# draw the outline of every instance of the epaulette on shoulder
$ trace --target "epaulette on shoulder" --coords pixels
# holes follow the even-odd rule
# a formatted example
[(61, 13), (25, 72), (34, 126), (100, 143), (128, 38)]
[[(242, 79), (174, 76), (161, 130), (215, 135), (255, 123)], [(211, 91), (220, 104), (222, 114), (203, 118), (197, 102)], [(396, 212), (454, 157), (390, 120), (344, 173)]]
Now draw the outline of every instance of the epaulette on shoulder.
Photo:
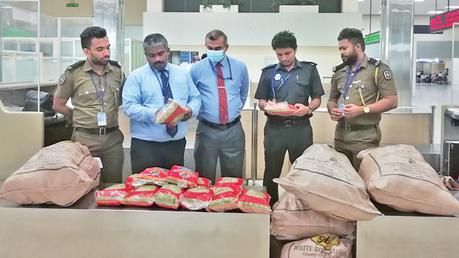
[(299, 61), (304, 64), (309, 64), (313, 66), (316, 66), (318, 64), (313, 62), (307, 61)]
[(118, 62), (113, 60), (109, 60), (110, 64), (119, 68), (121, 68), (121, 66)]
[(368, 61), (369, 63), (375, 65), (377, 68), (381, 63), (381, 61), (379, 60), (375, 60), (377, 59), (370, 58)]
[(341, 64), (336, 66), (332, 68), (332, 71), (335, 72), (338, 70), (339, 70), (345, 66), (346, 64), (345, 63), (341, 63)]
[(277, 66), (276, 65), (278, 64), (272, 64), (267, 66), (263, 68), (261, 69), (264, 70)]
[(71, 71), (83, 65), (86, 62), (83, 60), (81, 60), (77, 62), (68, 66), (66, 69), (67, 70)]

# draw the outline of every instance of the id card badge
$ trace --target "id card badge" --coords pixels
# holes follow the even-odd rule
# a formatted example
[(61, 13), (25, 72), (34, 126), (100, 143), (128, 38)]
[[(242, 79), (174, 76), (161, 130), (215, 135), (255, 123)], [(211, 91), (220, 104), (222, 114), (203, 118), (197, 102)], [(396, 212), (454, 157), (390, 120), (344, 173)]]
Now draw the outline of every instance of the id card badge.
[(98, 126), (105, 126), (107, 125), (107, 121), (106, 114), (105, 112), (98, 112), (97, 116)]

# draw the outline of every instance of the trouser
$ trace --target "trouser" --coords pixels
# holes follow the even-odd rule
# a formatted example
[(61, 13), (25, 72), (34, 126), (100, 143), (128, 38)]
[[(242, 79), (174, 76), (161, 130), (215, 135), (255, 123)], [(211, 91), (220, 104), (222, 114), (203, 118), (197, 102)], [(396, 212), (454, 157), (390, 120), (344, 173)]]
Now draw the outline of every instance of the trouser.
[(172, 141), (160, 142), (142, 140), (135, 138), (131, 138), (131, 165), (133, 173), (137, 173), (141, 172), (145, 169), (151, 167), (159, 167), (169, 169), (174, 165), (184, 166), (184, 155), (186, 143), (186, 139), (184, 138), (177, 140)]
[(195, 147), (194, 154), (196, 171), (200, 172), (200, 175), (209, 179), (215, 183), (217, 159), (220, 163), (221, 176), (228, 177), (243, 177), (243, 172), (245, 149), (245, 134), (240, 121), (228, 128), (221, 129), (212, 127), (207, 125), (202, 122), (199, 122), (196, 133)]
[(124, 153), (122, 144), (124, 137), (121, 131), (118, 129), (104, 135), (91, 134), (77, 130), (73, 132), (72, 141), (78, 142), (86, 146), (87, 146), (93, 157), (98, 157), (101, 159), (103, 167), (101, 170), (101, 183), (122, 183), (122, 170), (124, 159)]
[(363, 150), (376, 147), (379, 147), (380, 142), (381, 138), (381, 133), (379, 125), (349, 125), (341, 122), (336, 125), (335, 133), (334, 146), (335, 150), (347, 156), (356, 171), (358, 171), (360, 166), (361, 160), (357, 156), (358, 153)]
[(278, 191), (278, 185), (271, 180), (280, 177), (286, 151), (288, 151), (290, 163), (293, 163), (304, 151), (308, 147), (312, 144), (313, 135), (309, 120), (300, 120), (294, 124), (276, 121), (272, 122), (268, 121), (264, 127), (265, 168), (264, 172), (263, 183), (271, 197), (270, 204), (272, 205), (279, 200)]

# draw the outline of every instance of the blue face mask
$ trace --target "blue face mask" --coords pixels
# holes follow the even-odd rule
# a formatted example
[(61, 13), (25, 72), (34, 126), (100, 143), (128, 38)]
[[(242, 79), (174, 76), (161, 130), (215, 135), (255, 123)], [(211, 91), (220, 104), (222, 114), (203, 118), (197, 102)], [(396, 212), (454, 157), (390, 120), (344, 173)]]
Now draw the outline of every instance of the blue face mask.
[(224, 50), (207, 50), (207, 58), (209, 58), (213, 63), (217, 63), (221, 61), (224, 57)]

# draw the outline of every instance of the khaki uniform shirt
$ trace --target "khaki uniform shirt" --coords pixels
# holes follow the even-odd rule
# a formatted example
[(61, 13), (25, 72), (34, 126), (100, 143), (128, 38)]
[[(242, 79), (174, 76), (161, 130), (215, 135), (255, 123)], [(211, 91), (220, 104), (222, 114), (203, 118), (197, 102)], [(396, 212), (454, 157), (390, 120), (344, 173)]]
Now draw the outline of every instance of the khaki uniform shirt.
[[(334, 73), (331, 82), (331, 87), (329, 101), (334, 101), (338, 103), (351, 104), (362, 106), (371, 104), (384, 97), (388, 96), (397, 95), (394, 80), (389, 66), (385, 64), (375, 60), (370, 61), (366, 55), (361, 64), (360, 68), (356, 73), (351, 83), (348, 93), (348, 98), (343, 98), (343, 95), (347, 78), (351, 68), (349, 65), (341, 65), (334, 69)], [(358, 125), (377, 125), (381, 118), (381, 113), (371, 113), (369, 114), (363, 114), (353, 118), (345, 118), (347, 123)]]
[[(104, 74), (101, 76), (94, 72), (87, 60), (78, 62), (68, 67), (64, 74), (60, 77), (58, 86), (55, 95), (61, 98), (66, 99), (70, 98), (73, 106), (73, 124), (75, 127), (92, 128), (98, 128), (97, 114), (103, 110), (106, 114), (107, 128), (118, 126), (118, 111), (120, 100), (120, 92), (122, 83), (124, 80), (124, 75), (120, 67), (109, 63), (105, 66)], [(101, 101), (98, 98), (96, 92), (102, 91), (105, 89), (103, 109)]]

